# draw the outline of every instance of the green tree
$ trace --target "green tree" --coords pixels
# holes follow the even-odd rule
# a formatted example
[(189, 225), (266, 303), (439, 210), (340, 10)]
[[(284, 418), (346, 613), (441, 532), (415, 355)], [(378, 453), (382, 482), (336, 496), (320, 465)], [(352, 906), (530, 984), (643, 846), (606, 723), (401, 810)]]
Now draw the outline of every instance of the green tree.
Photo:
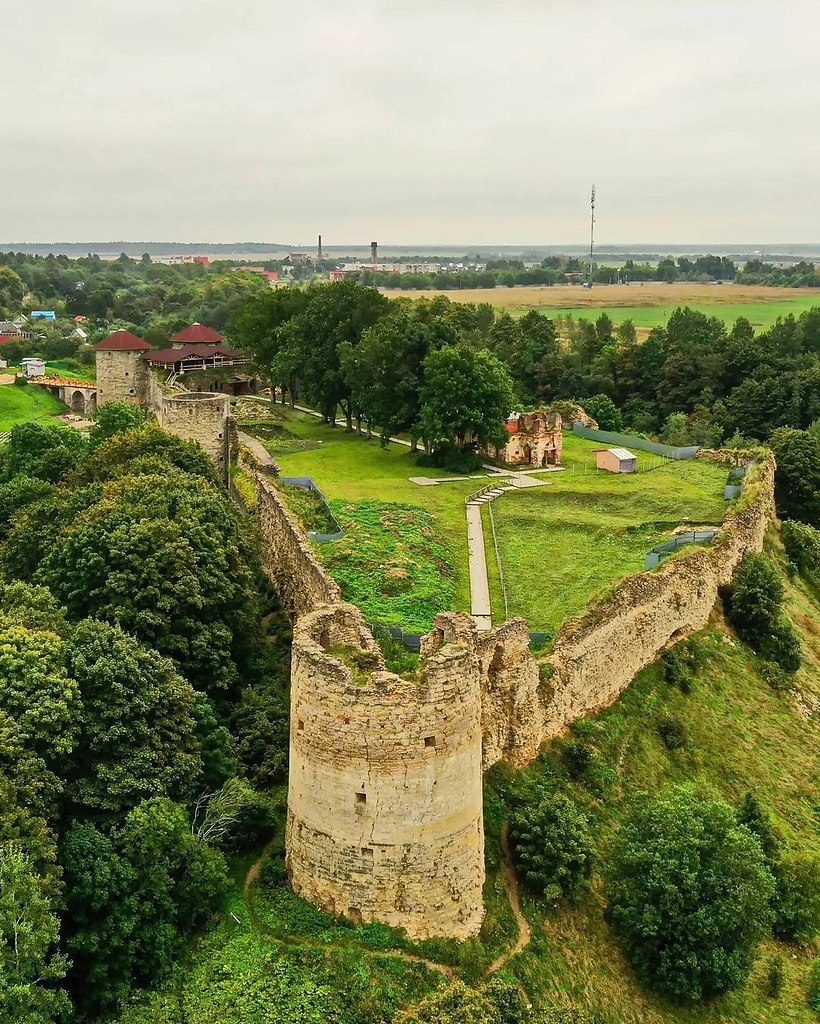
[(79, 687), (82, 706), (78, 756), (68, 774), (66, 798), (81, 815), (100, 814), (119, 816), (151, 796), (167, 796), (180, 801), (191, 800), (202, 780), (203, 764), (200, 754), (195, 711), (196, 695), (190, 684), (177, 674), (172, 663), (116, 628), (102, 622), (88, 621), (79, 623), (68, 644), (68, 670)]
[[(217, 694), (237, 688), (240, 670), (250, 677), (256, 670), (259, 651), (259, 612), (251, 550), (244, 538), (239, 514), (226, 495), (203, 478), (169, 470), (165, 474), (124, 477), (108, 485), (99, 500), (80, 513), (56, 536), (34, 572), (35, 581), (48, 586), (75, 621), (92, 616), (117, 625), (172, 660), (195, 688)], [(130, 432), (116, 437), (98, 449), (97, 455), (120, 437), (130, 437)]]
[(342, 368), (339, 354), (340, 346), (345, 343), (354, 348), (358, 345), (365, 330), (374, 325), (390, 308), (389, 301), (377, 290), (346, 281), (312, 288), (307, 307), (281, 327), (283, 349), (278, 365), (286, 365), (295, 371), (304, 395), (323, 415), (326, 422), (334, 425), (338, 406), (342, 408), (347, 421), (347, 429), (351, 431), (354, 412), (350, 385)]
[(607, 431), (620, 431), (623, 426), (623, 419), (620, 411), (609, 396), (605, 394), (598, 394), (583, 400), (583, 407), (588, 414), (597, 421), (600, 429)]
[(756, 838), (738, 822), (732, 808), (721, 802), (700, 799), (690, 790), (677, 789), (659, 796), (640, 798), (628, 814), (612, 847), (607, 883), (609, 917), (638, 973), (647, 984), (679, 1000), (698, 1000), (742, 985), (748, 976), (758, 944), (771, 927), (774, 882)]
[(3, 479), (10, 480), (19, 474), (46, 481), (57, 482), (79, 463), (86, 450), (87, 443), (80, 432), (66, 427), (55, 427), (32, 422), (18, 424), (11, 430), (8, 442), (3, 449), (0, 470)]
[(48, 482), (23, 475), (19, 475), (14, 477), (6, 483), (0, 484), (0, 541), (4, 538), (16, 513), (26, 506), (42, 498), (50, 492), (52, 486)]
[(775, 492), (778, 514), (785, 518), (792, 518), (820, 528), (820, 438), (807, 431), (784, 428), (778, 430), (771, 436), (769, 444), (775, 455), (777, 466), (775, 477)]
[(513, 388), (509, 373), (496, 357), (486, 350), (476, 350), (462, 344), (431, 352), (424, 364), (425, 378), (421, 396), (421, 435), (427, 444), (435, 448), (453, 444), (464, 450), (490, 443), (501, 446), (505, 437), (504, 423), (512, 408)]
[(736, 573), (731, 594), (730, 620), (740, 636), (753, 648), (788, 672), (796, 672), (801, 663), (801, 641), (791, 622), (783, 612), (784, 586), (777, 568), (766, 554), (750, 552), (743, 557)]
[(539, 791), (512, 812), (510, 830), (514, 848), (516, 863), (528, 888), (552, 900), (561, 896), (573, 900), (591, 874), (595, 851), (595, 843), (589, 818), (571, 798), (563, 794)]
[(95, 425), (91, 433), (90, 440), (91, 447), (95, 448), (111, 437), (123, 431), (138, 429), (145, 424), (145, 413), (141, 408), (130, 403), (118, 401), (104, 403), (94, 414)]
[(142, 983), (158, 978), (169, 969), (179, 952), (182, 936), (201, 925), (221, 907), (228, 889), (229, 881), (224, 857), (194, 836), (184, 809), (166, 798), (155, 798), (141, 804), (130, 812), (116, 838), (117, 847), (133, 870), (132, 892), (136, 902), (137, 923), (131, 937), (135, 980)]
[(57, 1016), (67, 1012), (70, 1007), (66, 993), (57, 986), (66, 973), (67, 959), (56, 952), (59, 935), (59, 922), (46, 884), (20, 846), (14, 843), (5, 842), (0, 845), (0, 1020), (30, 1024), (51, 1024)]
[(113, 839), (88, 822), (74, 822), (67, 831), (60, 846), (60, 862), (64, 869), (66, 900), (63, 928), (63, 945), (71, 960), (67, 981), (74, 1003), (84, 1015), (96, 1014), (119, 1003), (128, 993), (134, 968), (134, 936), (138, 926), (138, 899), (135, 892), (136, 876), (126, 857), (119, 853)]
[(27, 290), (25, 283), (19, 275), (11, 267), (0, 266), (0, 312), (7, 316), (18, 312)]
[(418, 428), (424, 361), (431, 351), (457, 342), (458, 336), (452, 326), (438, 318), (422, 318), (404, 308), (376, 322), (363, 333), (360, 343), (355, 346), (346, 340), (339, 347), (339, 356), (342, 369), (350, 388), (353, 407), (370, 423), (381, 426), (381, 441), (386, 447), (389, 437), (402, 432), (409, 432), (414, 436)]
[(232, 315), (227, 328), (228, 336), (233, 346), (248, 353), (255, 367), (266, 375), (271, 384), (271, 399), (275, 402), (276, 384), (288, 384), (293, 399), (295, 387), (292, 374), (283, 373), (280, 358), (286, 345), (281, 328), (290, 320), (304, 311), (310, 301), (311, 293), (305, 289), (276, 289), (248, 296)]

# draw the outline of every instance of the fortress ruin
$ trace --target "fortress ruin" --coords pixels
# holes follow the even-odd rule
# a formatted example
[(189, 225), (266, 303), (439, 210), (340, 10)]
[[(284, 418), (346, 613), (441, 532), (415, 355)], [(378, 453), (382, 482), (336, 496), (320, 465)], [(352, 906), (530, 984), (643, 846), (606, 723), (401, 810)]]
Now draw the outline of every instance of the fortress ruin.
[[(774, 515), (774, 461), (770, 455), (750, 467), (739, 504), (729, 510), (714, 544), (625, 579), (610, 595), (559, 629), (550, 654), (537, 658), (530, 650), (527, 623), (516, 618), (491, 631), (478, 633), (470, 616), (450, 612), (437, 615), (433, 631), (423, 638), (419, 666), (411, 676), (390, 673), (359, 609), (342, 601), (338, 585), (322, 570), (269, 474), (243, 452), (242, 465), (255, 479), (265, 569), (294, 621), (291, 686), (289, 791), (286, 836), (286, 865), (294, 890), (331, 914), (343, 914), (356, 921), (382, 921), (405, 929), (412, 938), (445, 936), (463, 939), (478, 933), (483, 916), (484, 846), (482, 819), (483, 772), (502, 759), (521, 767), (534, 759), (544, 741), (562, 733), (569, 724), (614, 702), (640, 670), (655, 660), (667, 645), (707, 624), (721, 587), (729, 583), (744, 553), (762, 550), (765, 533)], [(738, 452), (700, 452), (703, 457), (736, 464)]]

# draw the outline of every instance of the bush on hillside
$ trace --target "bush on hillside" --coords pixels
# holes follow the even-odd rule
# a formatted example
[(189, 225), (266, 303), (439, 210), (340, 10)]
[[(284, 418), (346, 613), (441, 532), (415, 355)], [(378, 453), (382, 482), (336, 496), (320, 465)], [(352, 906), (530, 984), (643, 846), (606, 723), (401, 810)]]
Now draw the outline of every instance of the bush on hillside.
[(807, 1001), (810, 1008), (815, 1011), (820, 1012), (820, 958), (815, 958), (812, 962), (809, 969), (809, 973), (807, 997)]
[(665, 746), (670, 750), (674, 750), (679, 749), (686, 745), (687, 739), (687, 734), (685, 726), (679, 719), (669, 716), (664, 716), (658, 722), (658, 731)]
[(766, 995), (773, 1000), (779, 998), (784, 982), (783, 962), (781, 956), (776, 956), (771, 959), (767, 973), (766, 988)]
[(526, 802), (514, 809), (511, 816), (510, 831), (517, 867), (527, 888), (549, 899), (564, 897), (573, 901), (591, 874), (595, 851), (595, 843), (589, 816), (569, 797), (560, 793), (551, 794), (538, 789)]
[(820, 931), (820, 859), (809, 854), (797, 854), (783, 857), (774, 870), (777, 886), (774, 903), (775, 913), (774, 931), (779, 937), (805, 942), (811, 942)]
[(738, 814), (738, 819), (758, 840), (765, 858), (770, 867), (776, 865), (780, 857), (780, 842), (772, 824), (769, 813), (758, 801), (752, 792), (747, 792)]
[(776, 565), (769, 557), (761, 553), (748, 553), (743, 558), (737, 571), (731, 593), (729, 617), (739, 636), (755, 650), (788, 672), (795, 672), (801, 664), (801, 650), (800, 639), (791, 622), (783, 613), (784, 586)]
[(703, 800), (687, 789), (676, 789), (657, 797), (641, 797), (628, 813), (612, 849), (607, 882), (609, 917), (639, 975), (648, 985), (675, 999), (691, 1002), (741, 986), (747, 978), (759, 944), (770, 928), (773, 918), (771, 905), (775, 884), (757, 840), (738, 822), (733, 809), (722, 802)]
[(810, 526), (794, 521), (787, 521), (782, 524), (781, 533), (787, 556), (803, 577), (816, 582), (820, 582), (820, 530)]

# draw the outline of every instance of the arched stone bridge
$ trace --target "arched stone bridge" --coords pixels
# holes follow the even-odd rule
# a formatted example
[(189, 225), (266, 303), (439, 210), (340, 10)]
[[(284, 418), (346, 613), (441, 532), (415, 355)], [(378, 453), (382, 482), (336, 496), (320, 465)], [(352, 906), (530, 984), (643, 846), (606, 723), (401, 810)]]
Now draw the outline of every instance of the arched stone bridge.
[(32, 380), (31, 383), (40, 385), (47, 389), (52, 395), (62, 401), (69, 409), (73, 413), (90, 417), (97, 410), (97, 392), (96, 385), (86, 381), (50, 376)]

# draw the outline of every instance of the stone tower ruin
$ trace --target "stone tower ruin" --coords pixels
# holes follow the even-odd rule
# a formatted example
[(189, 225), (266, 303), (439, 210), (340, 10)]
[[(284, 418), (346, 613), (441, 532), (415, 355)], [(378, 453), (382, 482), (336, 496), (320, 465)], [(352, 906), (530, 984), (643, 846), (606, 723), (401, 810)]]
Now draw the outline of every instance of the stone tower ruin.
[(470, 619), (449, 615), (440, 640), (423, 651), (418, 675), (408, 679), (386, 671), (381, 652), (355, 606), (340, 604), (300, 616), (295, 626), (291, 682), (290, 775), (286, 842), (288, 871), (294, 890), (333, 915), (343, 914), (357, 922), (377, 920), (406, 929), (411, 937), (448, 936), (464, 938), (478, 933), (483, 916), (482, 724), (480, 687)]

